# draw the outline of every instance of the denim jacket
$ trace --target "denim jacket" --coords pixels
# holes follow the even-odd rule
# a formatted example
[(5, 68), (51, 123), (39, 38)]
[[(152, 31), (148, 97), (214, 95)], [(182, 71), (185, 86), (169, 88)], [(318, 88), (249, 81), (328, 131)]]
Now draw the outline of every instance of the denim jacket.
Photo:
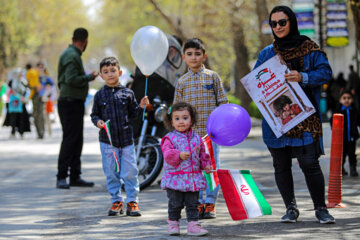
[[(313, 51), (308, 54), (304, 56), (304, 61), (303, 72), (301, 72), (302, 78), (301, 86), (304, 87), (310, 88), (313, 98), (318, 106), (313, 106), (319, 111), (320, 98), (321, 86), (326, 83), (330, 80), (332, 75), (332, 71), (328, 61), (324, 53), (317, 51)], [(309, 132), (304, 132), (302, 138), (289, 138), (284, 135), (278, 138), (277, 138), (268, 124), (265, 119), (263, 119), (262, 126), (262, 131), (264, 143), (271, 148), (282, 148), (286, 146), (304, 146), (313, 143), (313, 138)], [(263, 49), (260, 53), (254, 69), (269, 59), (276, 55), (272, 44)], [(320, 145), (323, 152), (322, 138), (320, 138)]]
[[(120, 148), (133, 144), (133, 131), (131, 121), (134, 118), (140, 113), (140, 107), (135, 98), (133, 91), (120, 85), (112, 88), (106, 85), (95, 94), (93, 108), (92, 107), (91, 120), (96, 127), (99, 120), (105, 121), (110, 120), (110, 130), (113, 146)], [(110, 144), (110, 142), (104, 129), (99, 130), (99, 141)]]

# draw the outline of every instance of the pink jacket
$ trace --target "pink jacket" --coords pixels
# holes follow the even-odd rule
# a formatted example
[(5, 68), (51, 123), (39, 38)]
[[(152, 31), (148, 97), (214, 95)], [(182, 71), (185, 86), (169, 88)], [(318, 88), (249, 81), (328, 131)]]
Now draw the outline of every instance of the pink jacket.
[(201, 171), (207, 166), (211, 164), (210, 156), (205, 152), (204, 144), (201, 144), (190, 156), (187, 160), (180, 160), (180, 152), (185, 151), (189, 152), (202, 142), (201, 136), (191, 130), (186, 133), (182, 133), (175, 130), (175, 131), (169, 133), (162, 138), (161, 147), (165, 159), (164, 166), (164, 174), (161, 181), (161, 186), (164, 190), (167, 188), (185, 192), (190, 191), (194, 192), (206, 189), (206, 180)]

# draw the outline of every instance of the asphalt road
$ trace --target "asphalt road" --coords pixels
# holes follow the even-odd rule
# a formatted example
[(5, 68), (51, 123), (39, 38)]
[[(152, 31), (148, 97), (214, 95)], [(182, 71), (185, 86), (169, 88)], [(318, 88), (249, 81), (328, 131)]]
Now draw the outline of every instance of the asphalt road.
[[(57, 159), (61, 138), (61, 130), (58, 122), (53, 125), (53, 137), (47, 137), (43, 140), (36, 140), (34, 127), (32, 133), (26, 134), (24, 139), (9, 140), (10, 128), (0, 128), (0, 239), (195, 239), (336, 239), (360, 239), (360, 178), (343, 178), (342, 195), (342, 202), (348, 206), (346, 208), (329, 210), (337, 222), (333, 225), (323, 225), (316, 222), (312, 205), (301, 170), (295, 160), (293, 166), (296, 194), (300, 212), (299, 222), (295, 224), (281, 224), (279, 221), (284, 212), (284, 207), (274, 180), (271, 158), (261, 139), (261, 132), (258, 126), (253, 127), (249, 137), (242, 143), (233, 147), (225, 147), (221, 149), (222, 168), (250, 169), (254, 179), (272, 208), (273, 215), (240, 221), (233, 221), (229, 215), (221, 193), (217, 203), (217, 219), (201, 220), (203, 226), (210, 232), (207, 237), (187, 237), (186, 232), (185, 212), (181, 221), (181, 237), (168, 237), (167, 232), (167, 200), (165, 192), (156, 183), (139, 194), (142, 217), (130, 217), (124, 216), (108, 217), (107, 213), (110, 203), (104, 175), (102, 171), (101, 160), (96, 128), (92, 126), (88, 117), (85, 117), (85, 140), (82, 159), (83, 177), (96, 183), (94, 188), (78, 188), (74, 187), (69, 190), (55, 189)], [(329, 174), (330, 131), (329, 126), (324, 124), (326, 155), (320, 158), (327, 183)]]

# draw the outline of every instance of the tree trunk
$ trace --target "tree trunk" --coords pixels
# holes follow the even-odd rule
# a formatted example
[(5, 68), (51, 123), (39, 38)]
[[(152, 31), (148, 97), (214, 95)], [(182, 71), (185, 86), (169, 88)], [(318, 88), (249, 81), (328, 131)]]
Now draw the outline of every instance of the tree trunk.
[[(248, 52), (247, 48), (245, 44), (245, 38), (244, 33), (243, 24), (241, 20), (233, 16), (231, 24), (233, 41), (233, 46), (236, 58), (235, 59), (234, 73), (235, 85), (235, 96), (241, 99), (241, 104), (248, 112), (251, 101), (252, 101), (240, 80), (244, 76), (250, 72), (250, 68), (248, 64)], [(233, 13), (232, 16), (239, 12), (239, 7), (233, 6), (232, 9)]]
[(255, 5), (256, 3), (256, 11), (258, 19), (258, 30), (260, 42), (261, 45), (260, 48), (261, 49), (265, 48), (266, 46), (272, 43), (272, 35), (270, 34), (263, 34), (261, 28), (263, 20), (264, 21), (268, 21), (269, 14), (267, 6), (267, 1), (265, 0), (256, 0)]

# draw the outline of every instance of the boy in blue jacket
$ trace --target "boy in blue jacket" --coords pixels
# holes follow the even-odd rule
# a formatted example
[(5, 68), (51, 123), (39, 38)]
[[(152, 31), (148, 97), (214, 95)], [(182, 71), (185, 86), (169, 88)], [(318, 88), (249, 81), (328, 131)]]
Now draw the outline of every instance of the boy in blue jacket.
[[(138, 196), (139, 190), (138, 173), (133, 136), (133, 132), (130, 120), (134, 118), (141, 112), (140, 108), (144, 108), (149, 102), (148, 97), (141, 98), (140, 107), (135, 98), (133, 91), (120, 85), (119, 78), (122, 74), (118, 60), (114, 57), (107, 57), (100, 62), (100, 75), (105, 81), (106, 85), (95, 94), (91, 117), (92, 122), (100, 129), (99, 136), (100, 146), (102, 157), (103, 169), (107, 179), (107, 187), (111, 197), (112, 206), (108, 212), (109, 216), (119, 215), (124, 213), (124, 202), (121, 196), (121, 183), (120, 179), (124, 180), (126, 194), (127, 194), (126, 200), (127, 206), (126, 214), (129, 216), (142, 216), (138, 207)], [(112, 144), (112, 146), (109, 140), (106, 132), (104, 128), (105, 122), (109, 120)], [(120, 169), (120, 173), (115, 171), (115, 159), (113, 153), (113, 148), (119, 161)]]

